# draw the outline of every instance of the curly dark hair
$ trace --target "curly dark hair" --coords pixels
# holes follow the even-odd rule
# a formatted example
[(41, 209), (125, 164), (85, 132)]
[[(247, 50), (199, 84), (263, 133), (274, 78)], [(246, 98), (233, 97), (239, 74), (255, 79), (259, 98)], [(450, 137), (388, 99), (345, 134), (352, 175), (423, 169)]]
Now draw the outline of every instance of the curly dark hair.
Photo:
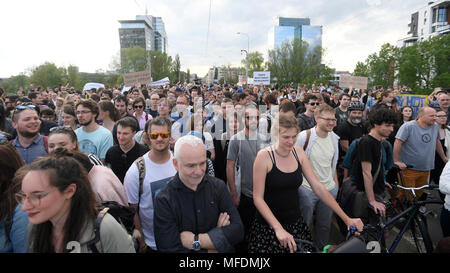
[(394, 110), (387, 108), (381, 108), (374, 110), (370, 111), (368, 117), (371, 127), (373, 127), (376, 125), (381, 125), (382, 123), (393, 124), (395, 124), (394, 125), (398, 123), (398, 115)]

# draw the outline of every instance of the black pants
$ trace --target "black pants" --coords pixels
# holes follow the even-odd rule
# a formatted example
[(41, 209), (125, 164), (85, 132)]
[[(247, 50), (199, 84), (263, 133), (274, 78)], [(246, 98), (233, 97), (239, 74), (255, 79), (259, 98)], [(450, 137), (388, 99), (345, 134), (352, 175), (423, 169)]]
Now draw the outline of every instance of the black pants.
[(256, 212), (256, 207), (254, 206), (253, 199), (242, 194), (241, 194), (240, 198), (240, 202), (238, 207), (238, 211), (239, 213), (244, 226), (244, 241), (237, 245), (236, 250), (236, 252), (241, 253), (246, 253), (248, 250), (248, 237), (250, 229), (252, 223), (255, 218)]

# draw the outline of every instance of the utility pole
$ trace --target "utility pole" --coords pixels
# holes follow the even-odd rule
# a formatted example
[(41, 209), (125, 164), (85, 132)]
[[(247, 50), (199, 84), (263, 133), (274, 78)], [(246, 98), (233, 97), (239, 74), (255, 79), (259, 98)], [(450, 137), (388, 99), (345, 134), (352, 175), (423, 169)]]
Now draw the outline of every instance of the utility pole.
[(237, 32), (237, 34), (241, 34), (247, 36), (248, 42), (247, 52), (246, 50), (242, 50), (241, 51), (242, 54), (242, 51), (246, 52), (246, 88), (248, 87), (248, 83), (249, 61), (249, 55), (250, 51), (249, 50), (249, 35), (247, 33)]

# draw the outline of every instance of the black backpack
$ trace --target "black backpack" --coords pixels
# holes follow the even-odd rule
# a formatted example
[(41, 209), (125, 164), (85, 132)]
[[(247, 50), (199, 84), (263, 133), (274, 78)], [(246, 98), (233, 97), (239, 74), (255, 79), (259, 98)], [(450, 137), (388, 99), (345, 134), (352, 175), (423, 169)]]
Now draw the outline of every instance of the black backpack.
[[(135, 228), (134, 221), (134, 217), (136, 213), (136, 208), (128, 206), (124, 206), (114, 201), (103, 201), (98, 204), (98, 214), (97, 218), (95, 222), (94, 228), (95, 238), (88, 242), (88, 246), (94, 254), (99, 252), (95, 244), (100, 241), (100, 226), (102, 221), (105, 214), (108, 213), (115, 218), (118, 223), (122, 225), (125, 230), (133, 237), (133, 232)], [(135, 249), (139, 249), (139, 243), (137, 240), (134, 241)]]

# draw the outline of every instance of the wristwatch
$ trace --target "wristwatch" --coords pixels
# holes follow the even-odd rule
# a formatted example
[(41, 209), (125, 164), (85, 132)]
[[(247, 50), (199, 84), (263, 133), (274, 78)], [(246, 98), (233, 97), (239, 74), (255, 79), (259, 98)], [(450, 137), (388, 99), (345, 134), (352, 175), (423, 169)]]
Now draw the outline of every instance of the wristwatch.
[(199, 251), (201, 248), (200, 242), (198, 238), (198, 234), (196, 234), (195, 233), (194, 238), (192, 245), (192, 250), (197, 251)]

